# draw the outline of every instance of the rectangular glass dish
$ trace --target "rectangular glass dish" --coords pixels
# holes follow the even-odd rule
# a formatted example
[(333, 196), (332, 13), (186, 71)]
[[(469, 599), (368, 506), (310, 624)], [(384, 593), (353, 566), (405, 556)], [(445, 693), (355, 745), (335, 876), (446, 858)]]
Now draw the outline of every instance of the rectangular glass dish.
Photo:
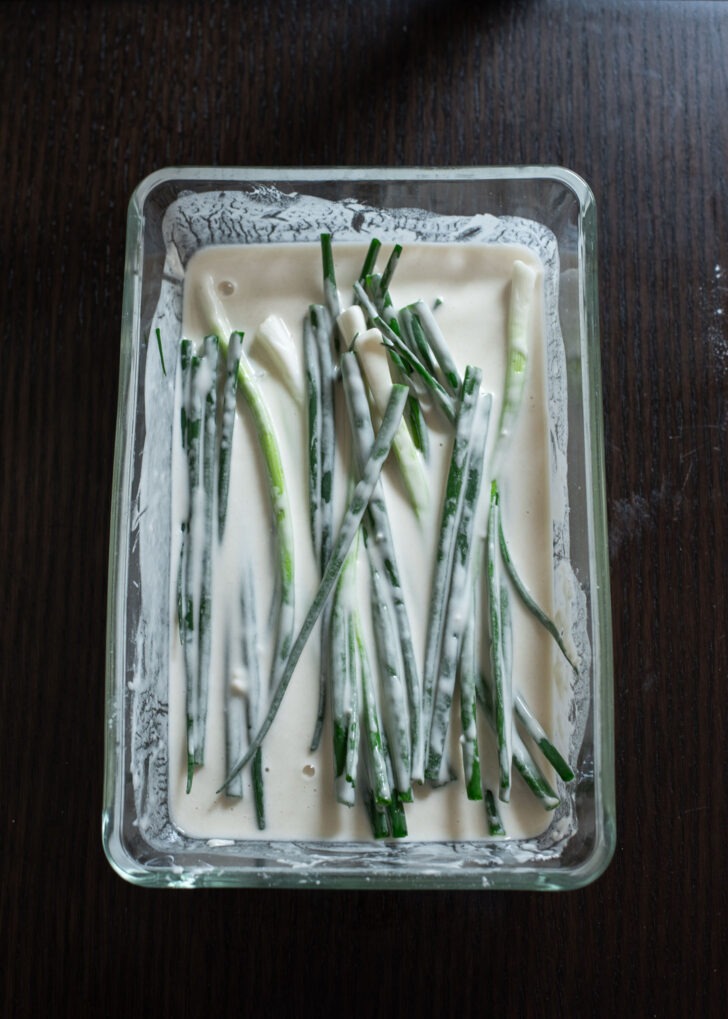
[[(129, 207), (121, 345), (120, 383), (112, 507), (107, 640), (106, 739), (103, 844), (112, 866), (126, 879), (146, 886), (193, 887), (215, 886), (569, 889), (590, 883), (606, 869), (615, 846), (612, 658), (596, 275), (596, 209), (589, 187), (571, 171), (549, 167), (452, 169), (175, 169), (159, 171), (138, 185)], [(558, 785), (559, 805), (545, 820), (545, 830), (534, 837), (383, 841), (234, 836), (227, 831), (190, 835), (176, 822), (170, 799), (170, 660), (172, 605), (172, 489), (168, 450), (172, 443), (175, 375), (181, 331), (185, 269), (199, 249), (230, 245), (315, 243), (324, 230), (338, 243), (370, 240), (459, 244), (532, 242), (544, 266), (543, 298), (547, 353), (545, 366), (553, 495), (554, 601), (579, 651), (578, 675), (566, 677), (567, 694), (560, 732), (575, 779)]]

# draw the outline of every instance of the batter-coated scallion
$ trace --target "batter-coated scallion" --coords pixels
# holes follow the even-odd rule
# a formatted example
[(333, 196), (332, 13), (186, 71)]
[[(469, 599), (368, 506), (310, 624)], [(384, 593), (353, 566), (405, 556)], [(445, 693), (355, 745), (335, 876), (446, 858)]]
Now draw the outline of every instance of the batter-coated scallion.
[(290, 649), (294, 630), (295, 590), (293, 525), (282, 460), (273, 422), (255, 377), (254, 371), (243, 350), (241, 352), (238, 371), (238, 383), (251, 413), (267, 473), (276, 534), (278, 559), (278, 603), (275, 648), (271, 671), (270, 686), (274, 687), (282, 674)]
[(453, 447), (451, 457), (441, 518), (430, 601), (423, 675), (423, 725), (425, 732), (425, 740), (429, 737), (441, 649), (445, 605), (450, 583), (454, 542), (467, 466), (467, 455), (482, 374), (480, 368), (468, 367), (465, 373)]
[[(478, 673), (477, 654), (477, 643), (475, 638), (476, 614), (474, 604), (467, 623), (464, 629), (461, 648), (459, 668), (460, 704), (461, 726), (462, 731), (461, 742), (464, 775), (467, 795), (470, 800), (481, 800), (483, 796), (478, 739), (476, 706), (477, 702), (476, 694)], [(475, 584), (473, 588), (472, 600), (475, 601)]]
[(186, 536), (186, 556), (184, 576), (184, 658), (186, 682), (187, 740), (188, 754), (187, 793), (191, 790), (194, 767), (202, 762), (199, 744), (198, 687), (199, 638), (198, 634), (199, 612), (199, 592), (202, 548), (197, 538), (200, 529), (197, 525), (197, 518), (203, 514), (201, 475), (203, 409), (203, 395), (198, 380), (202, 358), (193, 353), (190, 357), (186, 419), (186, 435), (189, 497)]
[(501, 591), (502, 587), (498, 543), (499, 515), (499, 500), (497, 483), (492, 481), (487, 538), (487, 560), (486, 564), (490, 628), (490, 657), (494, 688), (494, 709), (499, 765), (499, 798), (506, 803), (510, 799), (512, 747), (512, 700), (504, 653), (504, 629), (502, 615)]
[(370, 787), (365, 794), (364, 801), (367, 814), (369, 818), (373, 836), (376, 840), (388, 838), (390, 834), (390, 825), (387, 807), (377, 804), (374, 793), (373, 788)]
[[(381, 332), (377, 329), (369, 329), (356, 337), (354, 348), (368, 386), (377, 416), (382, 416), (393, 384), (390, 370), (390, 361), (382, 342)], [(428, 477), (422, 457), (415, 445), (404, 421), (402, 421), (394, 438), (393, 448), (405, 488), (417, 516), (421, 518), (429, 503), (429, 488)]]
[(386, 760), (382, 742), (381, 725), (368, 655), (361, 628), (357, 618), (355, 631), (357, 650), (359, 656), (365, 737), (369, 760), (371, 767), (372, 785), (376, 804), (387, 805), (391, 803), (392, 793), (388, 778)]
[[(366, 278), (363, 285), (369, 299), (378, 312), (394, 332), (399, 336), (400, 332), (397, 317), (394, 311), (390, 295), (387, 291), (383, 291), (381, 285), (382, 278), (380, 274), (374, 273)], [(395, 354), (393, 360), (397, 361)]]
[(309, 313), (303, 321), (303, 349), (307, 391), (308, 457), (309, 517), (312, 543), (317, 561), (320, 561), (321, 549), (321, 484), (320, 461), (321, 429), (321, 389), (320, 366), (314, 329)]
[[(407, 611), (390, 523), (381, 482), (375, 486), (368, 510), (376, 545), (390, 588), (403, 664), (408, 700), (412, 770), (412, 781), (422, 782), (424, 778), (424, 735), (422, 721), (422, 695), (409, 618)], [(341, 359), (342, 380), (353, 437), (355, 457), (360, 471), (364, 468), (368, 452), (373, 445), (374, 433), (364, 386), (357, 360), (353, 353), (345, 353)]]
[(372, 326), (380, 330), (385, 341), (385, 346), (394, 350), (408, 370), (416, 372), (437, 399), (438, 404), (449, 420), (454, 422), (455, 416), (455, 408), (452, 398), (438, 381), (412, 353), (402, 339), (382, 317), (362, 286), (357, 281), (354, 285), (355, 293)]
[(202, 316), (218, 336), (222, 353), (225, 357), (234, 332), (239, 334), (241, 349), (238, 367), (238, 384), (250, 411), (266, 470), (275, 527), (278, 571), (276, 589), (278, 598), (275, 646), (271, 670), (270, 685), (275, 687), (285, 665), (292, 641), (295, 621), (295, 592), (293, 523), (279, 445), (272, 419), (257, 382), (254, 371), (242, 347), (243, 333), (232, 329), (215, 291), (212, 279), (208, 277), (201, 284), (197, 294)]
[(361, 478), (356, 487), (343, 520), (328, 564), (320, 586), (294, 643), (274, 692), (268, 712), (257, 734), (246, 753), (227, 777), (222, 789), (249, 760), (261, 745), (275, 718), (302, 651), (338, 577), (349, 549), (358, 530), (381, 473), (384, 462), (389, 454), (394, 436), (402, 416), (407, 396), (407, 387), (395, 385), (383, 420)]
[[(423, 385), (425, 390), (429, 389), (435, 398), (436, 404), (450, 423), (455, 421), (457, 411), (456, 403), (439, 382), (424, 366), (418, 358), (411, 353), (401, 340), (393, 341), (389, 337), (385, 337), (384, 344), (394, 361), (397, 354), (396, 362), (404, 371), (416, 374), (420, 383), (420, 393)], [(410, 382), (410, 388), (417, 392), (416, 383)], [(383, 322), (379, 318), (378, 323)]]
[(359, 281), (362, 282), (374, 271), (378, 254), (381, 247), (381, 243), (377, 238), (373, 238), (370, 243), (362, 268), (359, 275)]
[(482, 483), (486, 445), (492, 400), (490, 394), (478, 394), (467, 450), (467, 476), (462, 497), (456, 510), (457, 526), (452, 554), (451, 576), (442, 629), (442, 635), (429, 738), (426, 778), (438, 781), (448, 729), (463, 627), (469, 616), (468, 603), (472, 590), (470, 563), (474, 529)]
[(359, 541), (355, 539), (342, 568), (336, 587), (331, 614), (329, 650), (331, 657), (329, 671), (331, 687), (331, 706), (334, 759), (334, 773), (337, 800), (348, 806), (354, 805), (358, 756), (358, 660), (353, 616), (356, 611), (355, 590), (355, 575)]
[(411, 392), (407, 403), (407, 418), (409, 430), (415, 447), (422, 455), (427, 462), (430, 449), (428, 428), (423, 415), (419, 401), (416, 395)]
[[(390, 753), (394, 777), (393, 787), (403, 794), (408, 795), (410, 791), (411, 762), (409, 723), (405, 689), (400, 669), (400, 658), (396, 632), (388, 596), (387, 585), (380, 572), (372, 549), (369, 557), (372, 586), (372, 615), (379, 667), (382, 698), (382, 720)], [(367, 546), (371, 540), (364, 524), (362, 528)]]
[(159, 328), (155, 329), (158, 349), (163, 375), (165, 376), (167, 375), (164, 357), (162, 340), (161, 337), (161, 332)]
[(349, 798), (341, 798), (340, 801), (353, 806), (356, 787), (360, 752), (359, 691), (360, 687), (358, 665), (358, 657), (356, 653), (356, 626), (354, 613), (350, 612), (348, 617), (347, 630), (347, 637), (351, 659), (352, 667), (348, 680), (347, 692), (348, 700), (348, 720), (346, 738), (345, 770), (344, 777)]
[(358, 683), (352, 687), (351, 700), (351, 706), (348, 721), (346, 743), (345, 773), (343, 778), (350, 793), (351, 798), (345, 798), (340, 794), (338, 800), (346, 805), (353, 805), (356, 786), (359, 757), (360, 731), (359, 718), (359, 706)]
[[(277, 586), (278, 598), (275, 649), (271, 669), (270, 686), (275, 686), (284, 668), (291, 645), (294, 629), (295, 596), (294, 554), (293, 528), (289, 502), (281, 456), (273, 422), (255, 377), (254, 371), (244, 352), (241, 348), (238, 370), (238, 383), (251, 413), (267, 473), (277, 541), (278, 571)], [(227, 351), (227, 343), (221, 343), (222, 350)], [(238, 333), (241, 343), (244, 334)]]
[[(230, 767), (242, 754), (245, 744), (245, 734), (246, 726), (245, 719), (246, 709), (243, 692), (239, 689), (231, 673), (230, 662), (231, 655), (229, 645), (226, 649), (225, 675), (226, 679), (225, 694), (225, 752), (226, 768)], [(239, 773), (226, 789), (226, 795), (233, 798), (243, 798), (243, 775)]]
[(486, 789), (485, 798), (486, 814), (488, 823), (489, 833), (492, 836), (505, 836), (506, 832), (501, 820), (494, 795), (491, 789)]
[(387, 744), (386, 735), (382, 731), (381, 736), (382, 748), (388, 783), (391, 790), (391, 801), (387, 804), (379, 803), (376, 798), (373, 760), (369, 747), (365, 743), (364, 761), (367, 786), (364, 799), (365, 807), (369, 816), (373, 836), (378, 839), (393, 837), (398, 838), (406, 837), (408, 833), (404, 806), (404, 802), (411, 802), (411, 793), (401, 796), (394, 787), (394, 780), (391, 760)]
[(320, 238), (323, 268), (323, 286), (326, 306), (334, 322), (341, 311), (340, 298), (337, 287), (333, 255), (331, 234), (322, 233)]
[(527, 732), (564, 782), (570, 782), (575, 778), (574, 773), (566, 761), (550, 739), (530, 709), (526, 701), (520, 694), (516, 693), (514, 699), (514, 706), (517, 719), (521, 722)]
[[(225, 695), (226, 745), (226, 767), (231, 767), (241, 754), (257, 725), (260, 709), (261, 683), (254, 585), (249, 562), (243, 572), (240, 596), (240, 644), (241, 668), (232, 673), (230, 669), (231, 653), (227, 648), (225, 674), (228, 678)], [(262, 754), (259, 750), (253, 761), (251, 772), (256, 819), (260, 830), (265, 829), (265, 811)], [(243, 797), (243, 776), (239, 773), (226, 789), (226, 796)]]
[(536, 276), (536, 270), (517, 259), (513, 265), (507, 331), (506, 378), (496, 446), (494, 456), (493, 474), (497, 476), (504, 452), (511, 435), (520, 410), (525, 384), (528, 362), (529, 321)]
[(419, 326), (422, 330), (426, 341), (440, 366), (448, 387), (454, 396), (458, 393), (461, 383), (457, 367), (451, 355), (441, 330), (430, 308), (425, 302), (420, 300), (411, 306), (413, 317), (413, 329)]
[(525, 746), (519, 734), (514, 731), (513, 738), (513, 764), (534, 796), (538, 799), (545, 810), (550, 811), (555, 809), (560, 802), (559, 798)]
[[(389, 347), (389, 353), (400, 372), (400, 380), (410, 384), (411, 392), (407, 407), (407, 422), (415, 446), (423, 455), (426, 461), (429, 457), (430, 446), (429, 439), (429, 431), (420, 406), (420, 396), (412, 383), (412, 369), (408, 367), (399, 355)], [(406, 309), (402, 309), (399, 313), (396, 320), (392, 319), (390, 324), (398, 323), (398, 328), (403, 340), (417, 357), (418, 353), (411, 331), (411, 316)], [(423, 362), (428, 370), (434, 370), (434, 367), (423, 358)]]
[[(517, 731), (514, 730), (512, 745), (513, 749), (512, 764), (521, 776), (528, 787), (540, 802), (544, 809), (548, 811), (555, 809), (559, 802), (559, 798), (531, 755)], [(492, 703), (492, 692), (485, 678), (481, 673), (477, 691), (478, 698), (491, 728), (496, 732), (496, 725)]]
[[(182, 339), (180, 346), (180, 381), (181, 395), (180, 428), (182, 451), (188, 457), (187, 414), (190, 386), (190, 375), (192, 351), (192, 342), (187, 339)], [(183, 521), (181, 527), (181, 533), (180, 554), (177, 577), (177, 609), (180, 641), (184, 649), (186, 638), (185, 634), (186, 626), (186, 596), (185, 569), (187, 550), (187, 522)]]
[(284, 319), (277, 315), (271, 313), (258, 327), (253, 337), (251, 348), (255, 357), (271, 371), (283, 384), (299, 408), (303, 404), (305, 387), (301, 368), (300, 353)]
[(414, 355), (418, 357), (428, 372), (435, 376), (438, 369), (433, 360), (431, 351), (420, 322), (414, 315), (411, 307), (406, 307), (400, 310), (399, 317), (400, 327), (403, 339), (407, 344)]
[(236, 412), (237, 382), (241, 348), (241, 337), (239, 333), (234, 333), (228, 346), (226, 357), (219, 453), (218, 492), (218, 532), (219, 540), (223, 539), (225, 526), (229, 493), (231, 458), (233, 436)]
[(502, 557), (509, 575), (524, 605), (535, 617), (554, 639), (557, 645), (571, 667), (576, 673), (578, 669), (568, 652), (561, 636), (555, 624), (541, 608), (530, 593), (519, 575), (512, 558), (505, 536), (501, 517), (499, 532), (499, 541)]
[[(332, 353), (334, 322), (324, 306), (312, 305), (309, 310), (319, 365), (319, 458), (320, 546), (318, 550), (320, 576), (322, 576), (330, 556), (333, 537), (333, 494), (336, 451), (335, 434), (334, 385), (335, 370)], [(317, 716), (310, 747), (313, 752), (319, 747), (324, 721), (328, 683), (327, 669), (328, 659), (326, 652), (330, 637), (330, 614), (325, 611), (321, 631), (322, 649)]]
[[(244, 622), (242, 656), (248, 679), (247, 700), (247, 736), (249, 741), (253, 736), (261, 718), (262, 690), (259, 661), (258, 632), (256, 613), (255, 592), (252, 572), (249, 563), (244, 575), (241, 596), (241, 608)], [(257, 823), (260, 830), (265, 829), (265, 811), (262, 749), (259, 748), (252, 761), (252, 781)], [(234, 758), (227, 762), (229, 767), (243, 750), (241, 748)]]
[(387, 810), (391, 834), (393, 838), (402, 838), (407, 837), (408, 831), (404, 807), (404, 803), (409, 801), (403, 797), (395, 790), (392, 796), (392, 801)]
[(383, 302), (388, 293), (391, 282), (402, 252), (402, 246), (399, 244), (395, 244), (386, 265), (379, 282), (379, 286)]
[(199, 730), (198, 735), (198, 749), (200, 760), (204, 759), (207, 711), (209, 695), (209, 680), (212, 638), (211, 620), (212, 614), (212, 563), (215, 469), (217, 457), (217, 375), (219, 348), (218, 337), (211, 335), (204, 340), (204, 395), (202, 484), (204, 497), (203, 537), (200, 591), (199, 622), (198, 705)]
[(186, 524), (183, 522), (181, 526), (181, 534), (180, 553), (178, 564), (176, 587), (177, 597), (177, 612), (180, 643), (184, 648), (185, 640), (185, 557), (186, 533)]
[(319, 564), (322, 575), (331, 552), (333, 521), (333, 480), (336, 449), (335, 444), (334, 383), (335, 370), (332, 353), (332, 335), (334, 324), (326, 308), (320, 305), (312, 305), (309, 310), (319, 362), (320, 435), (319, 464), (321, 512), (321, 545), (319, 551)]

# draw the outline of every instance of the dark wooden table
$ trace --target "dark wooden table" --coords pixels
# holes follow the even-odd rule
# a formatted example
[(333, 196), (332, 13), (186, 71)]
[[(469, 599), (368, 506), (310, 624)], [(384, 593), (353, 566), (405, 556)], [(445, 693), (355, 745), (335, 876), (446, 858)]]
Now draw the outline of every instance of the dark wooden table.
[[(0, 720), (0, 924), (3, 1015), (308, 1015), (313, 1002), (326, 1014), (644, 1016), (723, 1015), (727, 937), (728, 547), (726, 530), (728, 413), (728, 3), (411, 0), (310, 0), (147, 4), (109, 2), (0, 4), (0, 181), (0, 320), (4, 336), (0, 356)], [(510, 164), (563, 163), (589, 180), (599, 203), (601, 316), (614, 629), (619, 843), (609, 872), (590, 888), (569, 894), (435, 893), (152, 892), (128, 886), (110, 871), (100, 841), (107, 563), (126, 205), (138, 180), (163, 165)]]

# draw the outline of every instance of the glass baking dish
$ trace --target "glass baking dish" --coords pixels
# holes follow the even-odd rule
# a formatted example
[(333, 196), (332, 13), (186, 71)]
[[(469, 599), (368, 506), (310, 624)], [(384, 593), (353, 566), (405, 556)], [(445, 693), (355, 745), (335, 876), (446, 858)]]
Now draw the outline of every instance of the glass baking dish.
[[(595, 201), (585, 181), (566, 169), (549, 167), (421, 169), (247, 169), (193, 168), (160, 170), (138, 185), (129, 206), (121, 342), (120, 380), (112, 506), (107, 636), (105, 781), (102, 831), (105, 851), (115, 871), (131, 882), (156, 887), (262, 886), (279, 887), (572, 889), (588, 884), (605, 871), (615, 847), (612, 658), (597, 297)], [(532, 839), (383, 843), (189, 837), (174, 824), (166, 797), (168, 778), (169, 585), (149, 583), (150, 572), (170, 576), (170, 484), (157, 485), (153, 505), (140, 506), (139, 489), (158, 468), (154, 450), (170, 442), (172, 386), (163, 386), (158, 400), (144, 398), (150, 372), (160, 372), (158, 343), (178, 343), (185, 264), (198, 248), (211, 244), (263, 242), (270, 238), (270, 204), (257, 222), (246, 199), (262, 189), (269, 196), (302, 196), (347, 210), (341, 237), (352, 240), (361, 228), (361, 209), (440, 217), (459, 226), (450, 239), (469, 243), (473, 235), (462, 224), (485, 214), (498, 217), (503, 240), (513, 217), (543, 225), (549, 251), (545, 309), (552, 317), (559, 348), (549, 368), (549, 385), (567, 395), (559, 430), (563, 443), (566, 505), (557, 553), (576, 579), (585, 650), (571, 705), (570, 761), (577, 779), (559, 790), (562, 800), (544, 833)], [(328, 223), (316, 221), (286, 240), (313, 241)]]

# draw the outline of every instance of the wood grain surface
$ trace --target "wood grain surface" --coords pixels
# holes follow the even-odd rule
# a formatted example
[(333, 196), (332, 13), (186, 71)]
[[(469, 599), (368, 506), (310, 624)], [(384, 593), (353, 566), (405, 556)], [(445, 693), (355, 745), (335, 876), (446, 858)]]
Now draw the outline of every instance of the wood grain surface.
[[(1, 1015), (307, 1016), (315, 1003), (325, 1015), (719, 1016), (725, 1013), (727, 942), (728, 543), (726, 539), (728, 404), (728, 3), (421, 0), (286, 0), (158, 3), (1, 3), (0, 7), (0, 320), (4, 333), (0, 363), (0, 940)], [(107, 566), (126, 209), (131, 191), (146, 174), (165, 165), (509, 164), (563, 163), (589, 180), (600, 208), (600, 297), (614, 636), (619, 844), (610, 870), (592, 887), (571, 894), (144, 891), (121, 882), (105, 861), (100, 841)]]

